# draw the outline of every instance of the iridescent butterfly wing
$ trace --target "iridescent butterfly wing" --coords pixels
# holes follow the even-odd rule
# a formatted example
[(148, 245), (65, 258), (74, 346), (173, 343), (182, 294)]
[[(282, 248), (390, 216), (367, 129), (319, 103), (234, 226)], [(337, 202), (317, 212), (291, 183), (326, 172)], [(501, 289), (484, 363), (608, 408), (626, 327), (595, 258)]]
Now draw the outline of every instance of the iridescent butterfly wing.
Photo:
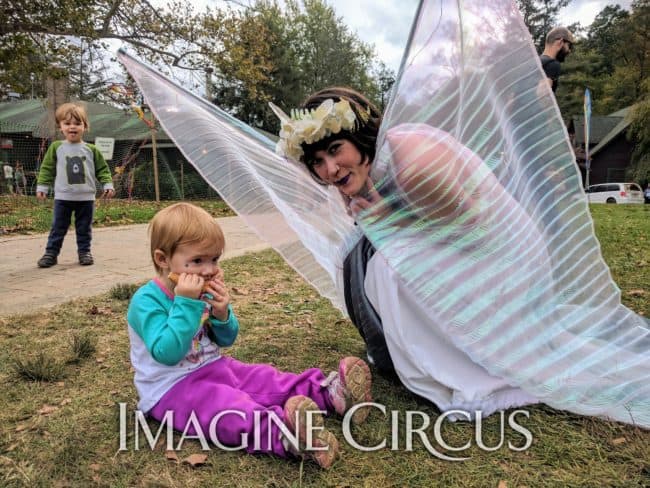
[(333, 189), (318, 185), (298, 164), (286, 161), (275, 154), (275, 142), (201, 98), (189, 92), (124, 52), (117, 54), (137, 83), (158, 121), (180, 150), (202, 176), (256, 233), (278, 251), (290, 265), (294, 268), (324, 296), (330, 299), (340, 310), (344, 309), (340, 271), (340, 265), (348, 247), (359, 234), (341, 199)]
[(496, 376), (502, 377), (555, 407), (650, 426), (650, 335), (647, 321), (620, 304), (620, 293), (602, 259), (577, 167), (561, 117), (526, 28), (514, 3), (506, 0), (422, 2), (413, 28), (398, 83), (384, 120), (374, 178), (385, 201), (363, 214), (360, 222), (366, 234), (435, 322), (458, 347)]

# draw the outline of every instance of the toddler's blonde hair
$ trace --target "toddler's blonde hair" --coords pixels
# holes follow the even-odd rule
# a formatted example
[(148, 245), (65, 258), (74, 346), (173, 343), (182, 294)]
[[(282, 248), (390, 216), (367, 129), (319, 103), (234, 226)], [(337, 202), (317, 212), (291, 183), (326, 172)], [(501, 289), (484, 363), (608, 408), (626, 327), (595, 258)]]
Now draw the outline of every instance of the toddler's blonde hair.
[(191, 243), (207, 242), (215, 242), (220, 250), (218, 254), (222, 254), (225, 247), (225, 240), (222, 230), (216, 220), (208, 212), (201, 208), (191, 204), (181, 202), (170, 206), (158, 212), (151, 221), (149, 226), (150, 250), (155, 269), (160, 274), (163, 270), (155, 263), (154, 254), (157, 248), (164, 252), (167, 258), (171, 258), (179, 245)]
[(55, 118), (57, 126), (59, 126), (61, 122), (72, 118), (84, 124), (85, 130), (89, 130), (89, 124), (86, 109), (81, 105), (73, 103), (65, 103), (58, 107), (55, 113)]

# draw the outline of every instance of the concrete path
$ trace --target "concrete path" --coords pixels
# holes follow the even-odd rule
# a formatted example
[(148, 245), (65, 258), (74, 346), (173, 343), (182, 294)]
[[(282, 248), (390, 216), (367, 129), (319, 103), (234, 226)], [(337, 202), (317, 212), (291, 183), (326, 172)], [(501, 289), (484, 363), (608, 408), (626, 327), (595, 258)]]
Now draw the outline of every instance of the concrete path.
[[(148, 245), (147, 224), (93, 229), (92, 252), (96, 263), (91, 266), (78, 265), (74, 230), (70, 230), (66, 236), (57, 265), (47, 269), (38, 268), (36, 262), (43, 254), (48, 234), (8, 237), (0, 237), (0, 316), (23, 312), (36, 308), (51, 307), (79, 297), (86, 297), (108, 292), (116, 283), (136, 283), (154, 276)], [(226, 237), (226, 250), (224, 260), (247, 253), (260, 251), (269, 247), (252, 232), (239, 217), (218, 218)]]

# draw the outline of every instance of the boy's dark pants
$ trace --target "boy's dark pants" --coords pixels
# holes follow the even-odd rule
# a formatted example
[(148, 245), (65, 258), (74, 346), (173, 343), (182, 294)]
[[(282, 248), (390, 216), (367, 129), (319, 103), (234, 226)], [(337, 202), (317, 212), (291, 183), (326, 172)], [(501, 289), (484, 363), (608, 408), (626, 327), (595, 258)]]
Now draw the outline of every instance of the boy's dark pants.
[(46, 248), (46, 254), (58, 256), (62, 246), (63, 241), (71, 222), (72, 213), (74, 212), (78, 254), (81, 254), (90, 252), (91, 244), (91, 228), (94, 210), (94, 201), (80, 201), (54, 200), (54, 217)]

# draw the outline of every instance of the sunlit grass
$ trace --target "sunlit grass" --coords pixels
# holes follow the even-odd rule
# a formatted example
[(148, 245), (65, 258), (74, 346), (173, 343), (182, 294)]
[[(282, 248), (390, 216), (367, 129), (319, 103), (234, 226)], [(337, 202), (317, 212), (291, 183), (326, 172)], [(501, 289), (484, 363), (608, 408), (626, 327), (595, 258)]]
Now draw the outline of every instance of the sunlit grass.
[[(0, 200), (0, 234), (12, 234), (41, 233), (49, 231), (52, 223), (53, 201), (50, 197), (45, 201), (39, 201), (32, 196), (1, 195)], [(103, 227), (144, 223), (149, 222), (156, 212), (163, 208), (177, 202), (171, 201), (154, 202), (134, 200), (130, 201), (113, 199), (112, 200), (100, 199), (96, 201), (93, 227)], [(190, 202), (204, 208), (215, 217), (221, 217), (235, 215), (223, 201), (217, 200), (206, 200)]]
[[(532, 447), (520, 453), (507, 448), (508, 441), (521, 446), (524, 438), (505, 425), (505, 445), (492, 452), (481, 450), (473, 440), (470, 448), (458, 454), (435, 446), (432, 427), (425, 429), (435, 448), (449, 455), (470, 457), (465, 462), (446, 462), (429, 453), (419, 436), (414, 436), (412, 452), (406, 449), (404, 429), (406, 411), (423, 412), (434, 422), (438, 412), (430, 403), (377, 375), (373, 389), (375, 401), (398, 413), (400, 433), (398, 450), (359, 451), (344, 440), (340, 418), (326, 420), (343, 445), (343, 457), (327, 472), (311, 463), (211, 449), (205, 466), (194, 468), (167, 460), (161, 447), (134, 449), (132, 414), (137, 402), (130, 363), (125, 314), (132, 288), (124, 283), (107, 294), (72, 302), (43, 312), (0, 318), (0, 380), (4, 388), (0, 401), (0, 486), (71, 486), (174, 487), (199, 486), (230, 487), (364, 487), (497, 487), (502, 480), (507, 487), (625, 487), (650, 485), (650, 432), (630, 426), (555, 410), (543, 404), (527, 408), (531, 417), (518, 419), (533, 435)], [(364, 355), (364, 346), (355, 328), (271, 251), (224, 261), (226, 276), (241, 325), (240, 337), (226, 353), (248, 362), (269, 362), (285, 370), (297, 371), (316, 366), (329, 372), (343, 355)], [(603, 252), (622, 291), (623, 303), (646, 315), (650, 309), (649, 263), (650, 207), (594, 206), (593, 212)], [(391, 437), (391, 422), (375, 410), (366, 423), (352, 430), (356, 441), (369, 447)], [(20, 375), (11, 365), (13, 360), (38, 362), (46, 357), (57, 361), (63, 366), (59, 379), (37, 380)], [(461, 446), (474, 438), (475, 425), (463, 422), (443, 425), (443, 436), (450, 446)], [(71, 337), (83, 333), (96, 349), (77, 362), (67, 360), (74, 356)], [(498, 445), (501, 422), (497, 414), (484, 421), (483, 440), (487, 446)], [(119, 452), (119, 403), (125, 403), (130, 418), (126, 452)], [(199, 442), (186, 440), (178, 458), (201, 452)]]

